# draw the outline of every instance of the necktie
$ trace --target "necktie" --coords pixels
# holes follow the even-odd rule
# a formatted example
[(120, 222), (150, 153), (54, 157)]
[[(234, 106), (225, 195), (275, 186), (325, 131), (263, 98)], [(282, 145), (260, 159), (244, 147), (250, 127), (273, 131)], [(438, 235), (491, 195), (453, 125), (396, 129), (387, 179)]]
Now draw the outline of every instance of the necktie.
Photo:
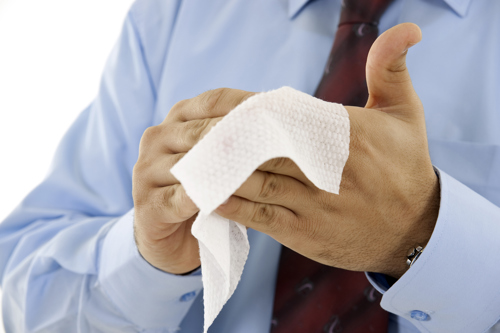
[[(285, 247), (282, 247), (277, 280), (271, 329), (271, 333), (313, 333), (317, 332), (336, 333), (348, 333), (387, 332), (388, 314), (379, 305), (381, 295), (370, 285), (363, 273), (343, 270), (323, 265), (304, 257)], [(368, 96), (365, 74), (365, 68), (368, 51), (378, 35), (378, 21), (392, 0), (343, 0), (339, 25), (331, 52), (322, 78), (316, 91), (315, 96), (323, 100), (356, 106), (365, 106)]]

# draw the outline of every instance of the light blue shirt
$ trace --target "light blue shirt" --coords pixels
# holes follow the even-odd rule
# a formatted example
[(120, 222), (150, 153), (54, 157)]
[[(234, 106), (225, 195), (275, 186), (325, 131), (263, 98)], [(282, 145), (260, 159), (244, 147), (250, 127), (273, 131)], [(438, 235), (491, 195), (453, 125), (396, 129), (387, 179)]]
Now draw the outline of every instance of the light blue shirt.
[[(145, 129), (162, 121), (171, 107), (179, 100), (193, 97), (211, 88), (228, 87), (252, 91), (266, 91), (286, 85), (311, 94), (318, 84), (332, 44), (339, 16), (340, 0), (233, 0), (137, 0), (125, 21), (122, 35), (107, 64), (98, 96), (81, 114), (61, 142), (47, 177), (0, 226), (0, 274), (3, 291), (3, 314), (7, 332), (175, 332), (201, 332), (203, 314), (200, 272), (187, 276), (173, 276), (155, 269), (140, 257), (133, 240), (132, 170), (138, 156), (139, 141)], [(480, 332), (490, 329), (500, 318), (500, 101), (500, 1), (476, 0), (396, 0), (381, 19), (381, 32), (400, 22), (414, 22), (422, 28), (423, 41), (408, 52), (408, 65), (415, 87), (425, 108), (430, 151), (433, 163), (440, 171), (441, 203), (437, 225), (423, 255), (383, 296), (382, 306), (392, 313), (389, 332)], [(240, 285), (211, 328), (211, 333), (261, 333), (269, 330), (280, 245), (266, 235), (250, 230), (251, 251)]]

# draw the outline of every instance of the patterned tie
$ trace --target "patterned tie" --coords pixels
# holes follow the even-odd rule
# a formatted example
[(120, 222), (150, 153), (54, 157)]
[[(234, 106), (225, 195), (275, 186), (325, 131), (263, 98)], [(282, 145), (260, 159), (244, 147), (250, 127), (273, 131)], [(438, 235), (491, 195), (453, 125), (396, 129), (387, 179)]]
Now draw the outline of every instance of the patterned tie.
[[(363, 273), (343, 270), (323, 265), (304, 257), (283, 246), (279, 266), (271, 329), (271, 333), (314, 333), (318, 332), (335, 333), (365, 333), (369, 332), (386, 333), (388, 328), (388, 314), (379, 305), (381, 296), (369, 283)], [(356, 106), (364, 106), (368, 97), (365, 68), (368, 51), (378, 35), (378, 21), (392, 0), (344, 0), (338, 30), (322, 79), (314, 95), (322, 100)]]

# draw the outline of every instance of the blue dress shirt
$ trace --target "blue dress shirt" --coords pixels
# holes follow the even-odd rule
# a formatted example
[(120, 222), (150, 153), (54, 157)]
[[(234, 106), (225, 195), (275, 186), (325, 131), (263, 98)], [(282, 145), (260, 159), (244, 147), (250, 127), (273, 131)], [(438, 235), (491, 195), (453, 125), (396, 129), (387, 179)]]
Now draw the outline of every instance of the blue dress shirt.
[[(152, 267), (140, 257), (133, 239), (132, 169), (137, 159), (139, 142), (145, 129), (161, 122), (175, 103), (213, 88), (228, 87), (252, 91), (265, 91), (287, 85), (312, 95), (320, 79), (335, 35), (341, 0), (138, 0), (129, 12), (120, 38), (107, 64), (98, 96), (73, 124), (60, 144), (49, 174), (0, 226), (0, 275), (3, 292), (3, 314), (7, 332), (200, 332), (203, 318), (201, 272), (185, 276), (170, 275)], [(425, 108), (431, 158), (440, 173), (441, 199), (439, 217), (431, 239), (418, 261), (391, 287), (383, 292), (382, 306), (392, 313), (389, 332), (499, 332), (493, 327), (500, 317), (500, 133), (500, 1), (476, 0), (396, 0), (379, 22), (382, 31), (400, 22), (414, 22), (422, 28), (423, 41), (408, 52), (408, 65), (415, 87)], [(250, 254), (239, 286), (211, 328), (212, 333), (260, 333), (269, 331), (280, 245), (266, 235), (250, 230)]]

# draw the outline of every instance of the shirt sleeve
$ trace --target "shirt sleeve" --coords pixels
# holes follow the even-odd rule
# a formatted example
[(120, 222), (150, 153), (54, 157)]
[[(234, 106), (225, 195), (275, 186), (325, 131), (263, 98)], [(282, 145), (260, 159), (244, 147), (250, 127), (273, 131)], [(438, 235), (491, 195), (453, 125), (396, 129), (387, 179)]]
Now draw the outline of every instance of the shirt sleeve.
[(49, 174), (0, 225), (0, 279), (3, 292), (3, 310), (4, 324), (7, 332), (172, 332), (176, 330), (201, 287), (200, 273), (183, 277), (167, 274), (152, 267), (139, 255), (133, 239), (132, 169), (137, 159), (139, 143), (145, 129), (152, 125), (156, 100), (155, 79), (150, 73), (146, 54), (136, 24), (133, 8), (126, 18), (121, 36), (106, 65), (98, 95), (91, 105), (83, 111), (65, 135), (57, 151)]
[(405, 318), (411, 322), (422, 332), (484, 332), (496, 324), (500, 317), (500, 267), (497, 263), (497, 255), (500, 251), (500, 208), (442, 171), (438, 169), (441, 188), (441, 200), (438, 220), (430, 240), (420, 257), (408, 271), (393, 285), (389, 288), (372, 273), (367, 274), (370, 281), (383, 295), (381, 306), (386, 310)]
[(138, 251), (133, 238), (133, 210), (130, 213), (122, 217), (112, 228), (104, 241), (98, 276), (98, 286), (125, 316), (140, 327), (162, 332), (168, 327), (173, 332), (178, 331), (178, 326), (190, 308), (194, 300), (202, 289), (201, 270), (199, 269), (187, 276), (181, 276), (168, 274), (153, 267), (142, 258)]

